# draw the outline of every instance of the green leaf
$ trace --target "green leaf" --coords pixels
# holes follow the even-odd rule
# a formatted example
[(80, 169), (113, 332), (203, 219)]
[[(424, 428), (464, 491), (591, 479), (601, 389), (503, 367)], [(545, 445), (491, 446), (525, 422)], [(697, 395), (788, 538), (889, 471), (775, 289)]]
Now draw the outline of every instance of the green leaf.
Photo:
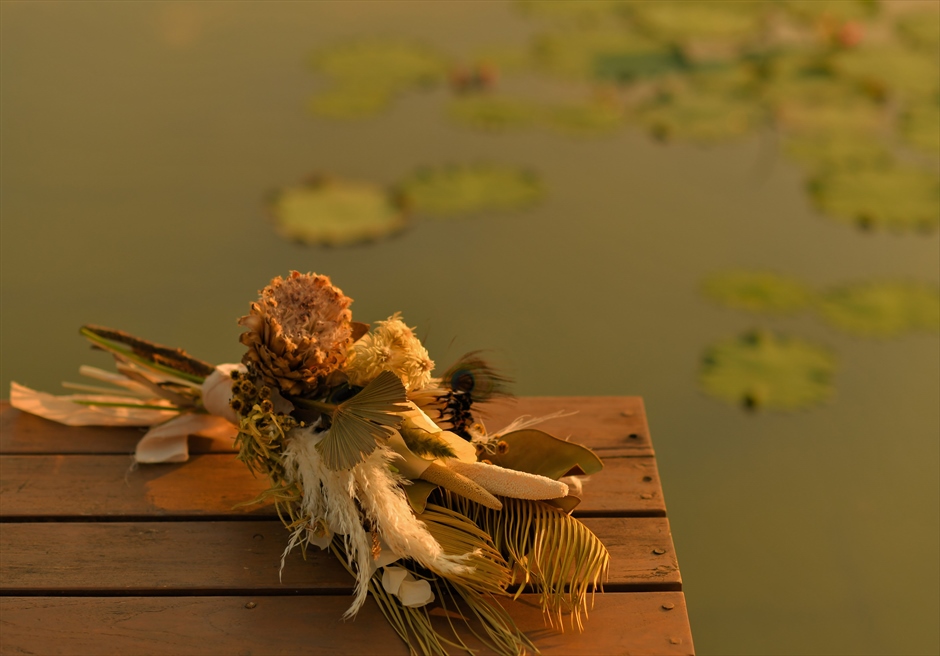
[(833, 391), (832, 380), (836, 367), (835, 357), (826, 349), (796, 338), (775, 335), (761, 330), (755, 330), (738, 337), (720, 342), (707, 349), (703, 356), (699, 382), (708, 394), (734, 404), (740, 404), (749, 409), (763, 408), (781, 410), (791, 410), (810, 407), (828, 399)]
[(435, 50), (419, 43), (391, 40), (369, 40), (341, 44), (316, 53), (312, 62), (314, 69), (346, 83), (372, 87), (378, 89), (397, 90), (408, 86), (441, 82), (446, 76), (449, 61)]
[(403, 440), (410, 451), (418, 456), (431, 456), (434, 458), (455, 458), (456, 454), (447, 442), (438, 437), (439, 433), (433, 433), (417, 427), (410, 427), (404, 424), (399, 430)]
[(940, 332), (940, 288), (935, 285), (904, 282), (882, 282), (851, 285), (828, 292), (822, 296), (819, 302), (819, 309), (824, 319), (838, 328), (859, 336), (888, 337), (912, 331)]
[(545, 114), (545, 120), (548, 126), (561, 133), (579, 136), (591, 136), (611, 133), (624, 125), (624, 114), (623, 109), (613, 104), (598, 102), (590, 103), (558, 105), (548, 108)]
[(631, 30), (608, 27), (600, 27), (596, 29), (569, 29), (539, 36), (534, 43), (534, 60), (542, 70), (552, 74), (567, 77), (626, 82), (639, 78), (656, 76), (679, 69), (682, 63), (671, 50), (660, 42)]
[(940, 223), (940, 181), (934, 172), (908, 165), (897, 164), (887, 167), (873, 167), (864, 169), (838, 170), (817, 176), (811, 183), (811, 189), (816, 203), (822, 211), (844, 222), (852, 223), (863, 228), (882, 227), (900, 231), (909, 230), (933, 231)]
[(405, 492), (411, 506), (415, 513), (420, 513), (424, 512), (428, 500), (428, 496), (439, 487), (435, 484), (421, 480), (415, 480), (409, 485), (402, 486)]
[(371, 117), (388, 107), (393, 97), (392, 91), (384, 87), (376, 87), (353, 83), (343, 83), (315, 96), (310, 102), (309, 107), (314, 114), (330, 118), (341, 119), (357, 119)]
[(763, 118), (762, 110), (755, 100), (731, 94), (693, 90), (684, 90), (678, 93), (666, 95), (636, 109), (635, 118), (655, 136), (665, 140), (677, 139), (701, 142), (714, 142), (744, 135), (753, 130)]
[(519, 209), (534, 204), (543, 194), (540, 179), (530, 171), (502, 165), (476, 164), (419, 169), (401, 183), (399, 190), (403, 198), (417, 214), (444, 217), (487, 211)]
[(573, 469), (578, 468), (585, 474), (592, 474), (598, 472), (604, 467), (599, 457), (586, 447), (576, 443), (562, 440), (542, 431), (534, 429), (527, 429), (507, 433), (499, 439), (507, 443), (509, 449), (504, 453), (496, 453), (486, 456), (493, 464), (510, 469), (543, 476), (557, 480)]
[(755, 312), (764, 312), (774, 314), (785, 314), (792, 313), (807, 307), (813, 296), (812, 292), (797, 280), (768, 272), (742, 271), (730, 271), (714, 274), (707, 279), (704, 286), (705, 294), (712, 299), (729, 307)]
[(915, 148), (934, 155), (940, 154), (940, 103), (935, 99), (912, 104), (902, 113), (900, 121), (901, 135), (905, 142)]
[(875, 46), (850, 50), (839, 54), (834, 60), (835, 71), (885, 93), (896, 93), (912, 97), (922, 97), (936, 94), (940, 88), (940, 62), (935, 54), (929, 52), (917, 51), (893, 44)]
[(451, 101), (447, 110), (449, 117), (457, 122), (472, 128), (489, 131), (501, 131), (533, 126), (538, 120), (540, 115), (540, 108), (532, 102), (519, 99), (483, 96), (464, 96)]
[(285, 238), (310, 244), (343, 245), (372, 240), (390, 235), (406, 228), (406, 213), (392, 193), (375, 185), (342, 181), (333, 179), (320, 179), (304, 185), (284, 188), (273, 195), (269, 208), (276, 230)]
[(646, 30), (669, 42), (680, 43), (703, 39), (712, 41), (733, 42), (748, 40), (757, 33), (763, 7), (761, 3), (726, 0), (710, 0), (706, 2), (689, 2), (685, 0), (657, 0), (653, 2), (641, 2), (633, 5), (634, 17)]
[(385, 370), (355, 396), (336, 407), (332, 417), (332, 424), (327, 434), (316, 446), (328, 468), (335, 470), (349, 469), (360, 463), (377, 448), (379, 441), (387, 438), (401, 423), (402, 419), (399, 413), (405, 410), (406, 392), (401, 380), (393, 373)]
[(814, 173), (820, 173), (836, 170), (868, 169), (890, 165), (892, 160), (890, 151), (877, 134), (870, 132), (855, 133), (838, 131), (791, 136), (784, 141), (783, 149), (785, 154)]

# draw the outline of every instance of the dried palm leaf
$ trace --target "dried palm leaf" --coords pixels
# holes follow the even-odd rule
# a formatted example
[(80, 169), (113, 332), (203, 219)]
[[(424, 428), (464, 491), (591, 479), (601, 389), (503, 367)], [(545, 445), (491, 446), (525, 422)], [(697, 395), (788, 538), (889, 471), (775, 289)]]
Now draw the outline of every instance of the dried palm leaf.
[(130, 361), (155, 371), (183, 379), (188, 382), (201, 384), (205, 378), (215, 370), (214, 366), (192, 357), (181, 349), (175, 349), (141, 339), (121, 331), (93, 325), (84, 325), (79, 332), (96, 345), (112, 353), (121, 360)]
[(475, 591), (497, 595), (507, 595), (506, 589), (512, 583), (512, 573), (508, 564), (496, 548), (490, 536), (483, 531), (466, 516), (445, 507), (428, 503), (423, 513), (417, 515), (418, 519), (424, 523), (433, 537), (441, 546), (445, 553), (454, 555), (469, 554), (467, 563), (472, 569), (457, 575), (448, 576), (449, 582), (458, 582)]
[(532, 585), (541, 596), (541, 607), (550, 625), (562, 628), (563, 613), (569, 613), (572, 627), (580, 631), (583, 627), (582, 617), (586, 617), (588, 608), (588, 593), (600, 589), (608, 574), (610, 556), (605, 546), (587, 527), (560, 509), (539, 501), (503, 497), (503, 510), (495, 511), (462, 497), (442, 491), (431, 497), (443, 506), (466, 516), (492, 537), (495, 545), (511, 566), (517, 566), (523, 577), (516, 597), (522, 594), (525, 585)]
[(376, 449), (379, 441), (389, 437), (401, 423), (402, 419), (399, 413), (408, 408), (402, 405), (406, 400), (406, 391), (401, 381), (395, 374), (386, 371), (381, 373), (360, 392), (345, 402), (333, 407), (331, 428), (328, 433), (316, 446), (329, 468), (335, 470), (351, 469)]

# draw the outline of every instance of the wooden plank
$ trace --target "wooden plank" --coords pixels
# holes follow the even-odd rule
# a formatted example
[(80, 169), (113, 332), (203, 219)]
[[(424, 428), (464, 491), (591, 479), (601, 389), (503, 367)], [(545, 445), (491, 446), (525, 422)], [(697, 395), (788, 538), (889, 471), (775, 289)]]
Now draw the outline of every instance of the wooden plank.
[[(0, 536), (0, 589), (5, 594), (79, 594), (114, 593), (147, 595), (186, 591), (192, 594), (215, 594), (254, 591), (270, 594), (298, 593), (311, 594), (350, 592), (352, 579), (332, 554), (311, 548), (304, 563), (299, 550), (289, 556), (281, 582), (277, 576), (288, 533), (278, 521), (240, 521), (236, 522), (212, 522), (4, 523)], [(604, 543), (611, 553), (610, 590), (681, 590), (681, 582), (667, 519), (663, 518), (590, 518), (583, 521)]]
[[(145, 432), (144, 428), (96, 427), (70, 427), (26, 413), (11, 407), (7, 401), (1, 401), (0, 406), (0, 454), (92, 454), (133, 454), (137, 443)], [(190, 453), (234, 453), (232, 440), (213, 439), (195, 436), (189, 436)]]
[[(407, 656), (408, 649), (387, 624), (371, 597), (354, 622), (338, 620), (348, 605), (348, 598), (327, 596), (285, 597), (226, 597), (65, 598), (49, 597), (0, 597), (3, 632), (0, 654), (106, 654), (133, 655), (298, 654), (387, 656)], [(689, 655), (694, 653), (684, 596), (679, 592), (611, 593), (598, 596), (583, 634), (545, 629), (536, 601), (528, 594), (511, 606), (518, 627), (534, 638), (543, 655), (579, 656), (591, 654), (634, 654)]]
[[(71, 455), (3, 456), (0, 460), (0, 516), (6, 519), (36, 517), (54, 518), (131, 516), (135, 518), (150, 517), (275, 517), (272, 506), (234, 506), (253, 499), (267, 486), (263, 479), (253, 477), (245, 465), (229, 454), (207, 454), (192, 457), (187, 463), (140, 466), (134, 470), (129, 456), (95, 455)], [(585, 485), (582, 504), (574, 511), (577, 516), (615, 515), (620, 516), (665, 516), (666, 511), (654, 457), (617, 457), (605, 459), (605, 469), (591, 478)]]
[[(595, 449), (604, 458), (622, 455), (631, 456), (653, 456), (653, 452), (643, 403), (641, 397), (522, 397), (481, 406), (481, 415), (490, 430), (500, 429), (520, 415), (544, 416), (560, 410), (577, 413), (570, 416), (549, 420), (537, 427), (561, 438), (567, 438)], [(0, 402), (0, 454), (132, 454), (142, 433), (139, 428), (123, 428), (68, 427), (27, 414), (13, 408), (6, 402)], [(190, 437), (191, 454), (233, 452), (231, 441), (196, 437)]]

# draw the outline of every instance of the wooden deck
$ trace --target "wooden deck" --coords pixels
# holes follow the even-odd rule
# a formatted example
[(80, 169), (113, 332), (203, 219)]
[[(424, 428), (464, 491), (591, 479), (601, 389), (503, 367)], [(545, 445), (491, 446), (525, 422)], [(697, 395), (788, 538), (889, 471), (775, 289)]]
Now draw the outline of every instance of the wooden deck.
[[(0, 411), (0, 654), (10, 654), (408, 654), (406, 646), (390, 628), (371, 599), (355, 620), (343, 623), (339, 618), (349, 605), (352, 579), (330, 555), (311, 551), (306, 562), (296, 553), (290, 557), (280, 583), (277, 569), (288, 535), (270, 506), (233, 507), (252, 498), (265, 486), (232, 457), (232, 444), (190, 437), (192, 459), (187, 463), (131, 467), (131, 455), (140, 433), (137, 429), (68, 428), (16, 411), (4, 403)], [(545, 423), (546, 431), (589, 445), (605, 460), (605, 470), (586, 483), (583, 503), (574, 512), (603, 540), (611, 554), (611, 578), (596, 603), (583, 634), (546, 629), (531, 595), (509, 605), (518, 626), (531, 635), (543, 654), (693, 654), (693, 646), (678, 567), (642, 400), (634, 397), (526, 398), (491, 408), (485, 423), (498, 428), (520, 414), (545, 414), (562, 409), (579, 413)]]

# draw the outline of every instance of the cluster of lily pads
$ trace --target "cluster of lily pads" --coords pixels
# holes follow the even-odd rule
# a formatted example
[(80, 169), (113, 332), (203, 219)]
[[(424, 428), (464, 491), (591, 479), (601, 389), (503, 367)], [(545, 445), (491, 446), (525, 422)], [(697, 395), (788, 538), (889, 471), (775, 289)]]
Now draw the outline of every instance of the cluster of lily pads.
[(388, 236), (405, 229), (414, 215), (437, 218), (452, 217), (488, 211), (498, 211), (522, 208), (537, 202), (542, 194), (542, 185), (537, 175), (529, 170), (489, 164), (475, 164), (420, 168), (399, 183), (386, 187), (372, 183), (349, 181), (327, 176), (316, 176), (296, 185), (277, 190), (269, 197), (268, 210), (277, 231), (286, 238), (304, 243), (338, 246), (374, 240)]
[[(466, 127), (495, 131), (545, 126), (572, 134), (603, 134), (633, 123), (660, 139), (712, 143), (768, 130), (779, 137), (783, 152), (805, 169), (812, 198), (823, 214), (864, 229), (883, 228), (899, 231), (933, 231), (940, 223), (940, 18), (930, 5), (899, 13), (889, 3), (872, 0), (770, 0), (751, 2), (711, 0), (707, 2), (604, 0), (522, 0), (517, 6), (542, 27), (528, 44), (485, 50), (471, 58), (471, 67), (426, 45), (394, 41), (360, 41), (323, 50), (314, 57), (314, 68), (332, 80), (326, 90), (312, 100), (313, 111), (331, 117), (363, 118), (383, 110), (398, 93), (421, 88), (450, 88), (445, 115)], [(467, 84), (467, 69), (486, 69), (478, 84)]]
[[(909, 333), (940, 333), (940, 288), (936, 285), (904, 281), (867, 282), (840, 286), (817, 292), (796, 279), (768, 272), (752, 271), (729, 271), (715, 274), (705, 282), (704, 291), (709, 298), (731, 308), (778, 316), (814, 310), (831, 326), (859, 337), (891, 337)], [(764, 331), (751, 331), (740, 337), (725, 340), (707, 349), (703, 357), (700, 378), (703, 387), (710, 395), (751, 408), (794, 409), (813, 405), (831, 397), (836, 359), (829, 350), (804, 340), (777, 335)]]

